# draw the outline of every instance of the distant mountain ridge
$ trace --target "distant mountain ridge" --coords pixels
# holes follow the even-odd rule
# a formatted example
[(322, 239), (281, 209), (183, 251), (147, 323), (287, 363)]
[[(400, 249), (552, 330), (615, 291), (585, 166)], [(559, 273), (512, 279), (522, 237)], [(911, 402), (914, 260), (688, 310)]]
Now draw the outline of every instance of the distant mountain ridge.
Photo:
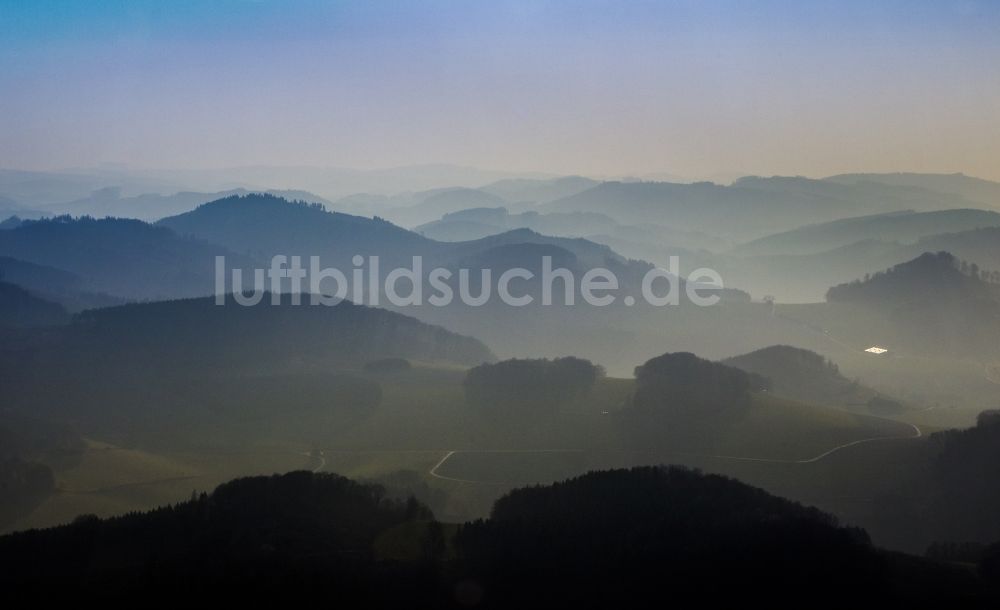
[(231, 196), (204, 204), (190, 212), (160, 220), (156, 226), (170, 229), (180, 235), (191, 236), (261, 260), (267, 260), (275, 254), (308, 256), (320, 256), (326, 265), (339, 265), (348, 268), (354, 255), (379, 256), (388, 264), (407, 264), (412, 255), (434, 253), (439, 250), (437, 243), (383, 220), (326, 211), (321, 205), (293, 202), (271, 195), (252, 194), (244, 196)]
[(435, 264), (450, 267), (498, 246), (516, 244), (547, 244), (572, 253), (585, 265), (604, 265), (608, 260), (624, 264), (627, 260), (606, 246), (583, 239), (546, 236), (527, 229), (515, 229), (478, 239), (459, 242), (438, 242), (378, 218), (368, 218), (327, 211), (319, 206), (289, 201), (273, 196), (256, 194), (230, 197), (206, 204), (189, 213), (161, 220), (156, 226), (166, 227), (178, 233), (220, 245), (260, 260), (266, 260), (276, 254), (310, 256), (320, 256), (324, 265), (350, 268), (354, 255), (379, 257), (383, 270), (395, 266), (411, 266), (413, 256), (423, 256), (425, 271)]
[(894, 173), (841, 174), (825, 178), (826, 181), (854, 184), (869, 182), (897, 186), (915, 187), (938, 192), (958, 194), (968, 200), (995, 208), (1000, 206), (1000, 182), (986, 180), (959, 173), (945, 174), (900, 172)]
[[(52, 204), (45, 207), (45, 211), (55, 214), (88, 215), (100, 218), (105, 217), (133, 218), (150, 222), (189, 211), (204, 203), (236, 195), (245, 195), (256, 192), (242, 188), (213, 193), (183, 191), (168, 195), (152, 193), (123, 197), (120, 188), (108, 187), (94, 192), (88, 197), (64, 203)], [(296, 190), (267, 190), (258, 192), (294, 200), (299, 200), (327, 205), (329, 201), (312, 193)]]
[(226, 256), (235, 264), (246, 262), (247, 258), (216, 245), (193, 239), (181, 237), (169, 229), (130, 219), (103, 219), (58, 217), (53, 219), (25, 222), (16, 228), (0, 232), (0, 255), (70, 272), (82, 279), (81, 289), (129, 299), (171, 298), (214, 294), (215, 256)]
[(38, 297), (17, 285), (5, 282), (0, 277), (0, 327), (26, 327), (47, 326), (65, 323), (70, 317), (62, 306)]
[(942, 193), (921, 188), (873, 183), (847, 184), (796, 177), (745, 177), (728, 186), (709, 183), (684, 184), (649, 182), (605, 182), (583, 192), (554, 201), (541, 207), (546, 211), (568, 212), (572, 211), (604, 213), (625, 224), (668, 223), (676, 228), (700, 231), (736, 241), (746, 241), (809, 224), (881, 212), (909, 210), (926, 211), (959, 208), (973, 208), (978, 206), (959, 195)]
[(480, 190), (493, 194), (511, 202), (528, 202), (536, 204), (544, 203), (581, 192), (598, 184), (597, 180), (581, 176), (567, 176), (559, 178), (545, 179), (507, 178), (479, 188)]
[(875, 240), (891, 242), (913, 243), (921, 238), (937, 234), (1000, 226), (1000, 213), (991, 211), (971, 209), (957, 209), (928, 212), (917, 212), (907, 211), (843, 219), (821, 224), (810, 225), (755, 240), (737, 247), (732, 252), (743, 256), (754, 255), (780, 255), (817, 253), (867, 240)]

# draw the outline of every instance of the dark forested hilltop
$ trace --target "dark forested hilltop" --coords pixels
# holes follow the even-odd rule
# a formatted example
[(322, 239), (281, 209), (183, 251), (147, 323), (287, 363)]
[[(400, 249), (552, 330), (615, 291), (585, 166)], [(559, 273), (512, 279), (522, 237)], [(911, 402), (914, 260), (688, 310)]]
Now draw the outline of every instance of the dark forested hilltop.
[(1000, 303), (1000, 284), (994, 281), (1000, 279), (992, 270), (980, 269), (977, 264), (960, 260), (949, 252), (927, 252), (912, 260), (895, 266), (885, 271), (876, 273), (864, 279), (832, 287), (827, 294), (828, 301), (848, 301), (878, 305), (895, 305), (916, 300), (933, 299), (951, 302), (991, 301)]
[(177, 505), (106, 520), (83, 516), (67, 526), (0, 537), (0, 584), (39, 599), (70, 595), (77, 599), (128, 597), (156, 593), (158, 601), (226, 591), (231, 600), (295, 599), (319, 594), (358, 607), (522, 608), (531, 607), (578, 608), (641, 607), (694, 596), (706, 603), (767, 603), (772, 607), (833, 607), (851, 602), (904, 604), (919, 607), (987, 606), (991, 599), (973, 573), (903, 556), (882, 553), (871, 546), (862, 530), (840, 527), (832, 517), (727, 478), (676, 468), (647, 467), (591, 473), (551, 486), (515, 490), (497, 502), (490, 518), (455, 528), (440, 526), (426, 507), (415, 500), (396, 500), (382, 488), (332, 475), (301, 472), (232, 481)]
[(79, 517), (73, 524), (49, 530), (24, 532), (0, 539), (0, 580), (26, 594), (47, 597), (67, 595), (124, 599), (132, 595), (157, 593), (157, 598), (227, 590), (238, 600), (262, 593), (294, 599), (299, 595), (324, 593), (342, 601), (372, 607), (414, 599), (433, 600), (437, 583), (421, 569), (419, 557), (414, 567), (401, 568), (378, 560), (374, 547), (380, 535), (415, 539), (414, 548), (426, 547), (427, 562), (441, 552), (439, 528), (430, 527), (431, 511), (416, 501), (391, 500), (379, 486), (357, 483), (337, 475), (296, 472), (288, 474), (235, 480), (181, 504), (102, 521), (94, 517)]
[(37, 296), (17, 285), (2, 281), (2, 275), (0, 275), (0, 326), (21, 327), (43, 326), (64, 323), (69, 319), (69, 315), (61, 305), (48, 301)]
[[(379, 256), (384, 268), (394, 265), (410, 265), (412, 256), (423, 256), (425, 270), (432, 264), (450, 267), (458, 265), (486, 268), (499, 264), (488, 253), (495, 248), (525, 244), (547, 245), (571, 253), (585, 265), (623, 264), (628, 261), (607, 247), (587, 240), (546, 236), (526, 229), (508, 231), (480, 239), (450, 243), (435, 241), (376, 217), (369, 218), (327, 211), (322, 205), (287, 200), (270, 195), (251, 194), (229, 197), (205, 204), (191, 212), (161, 220), (157, 225), (168, 227), (179, 234), (193, 236), (266, 261), (275, 254), (288, 255), (319, 256), (324, 265), (350, 267), (353, 255)], [(538, 256), (532, 267), (541, 262)]]
[(0, 231), (0, 255), (69, 272), (81, 278), (77, 289), (133, 299), (175, 298), (213, 294), (216, 256), (226, 256), (232, 266), (246, 265), (247, 259), (220, 246), (189, 238), (183, 238), (167, 228), (150, 225), (138, 220), (110, 218), (96, 219), (88, 217), (72, 218), (65, 216), (46, 220), (24, 222), (14, 229)]
[(221, 245), (233, 251), (252, 255), (265, 260), (276, 254), (321, 257), (325, 265), (343, 265), (346, 269), (354, 255), (378, 255), (388, 264), (407, 264), (410, 256), (434, 254), (438, 243), (378, 218), (369, 218), (328, 211), (321, 205), (289, 200), (266, 194), (250, 194), (243, 196), (231, 196), (204, 204), (192, 211), (160, 220), (158, 226), (168, 228), (182, 235), (192, 236)]

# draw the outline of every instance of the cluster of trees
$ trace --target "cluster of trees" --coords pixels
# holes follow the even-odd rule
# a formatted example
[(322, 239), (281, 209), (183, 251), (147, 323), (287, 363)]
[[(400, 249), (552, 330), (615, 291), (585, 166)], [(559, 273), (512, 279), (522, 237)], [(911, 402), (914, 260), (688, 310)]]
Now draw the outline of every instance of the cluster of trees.
[(604, 375), (604, 369), (588, 360), (572, 357), (552, 359), (512, 359), (496, 363), (483, 364), (468, 370), (464, 382), (464, 389), (467, 402), (482, 409), (500, 414), (525, 414), (543, 412), (553, 412), (563, 405), (589, 393), (598, 379)]
[(630, 411), (645, 417), (697, 416), (732, 410), (740, 410), (749, 406), (751, 399), (751, 391), (762, 389), (767, 383), (763, 378), (733, 367), (703, 359), (686, 352), (663, 354), (635, 368), (635, 389), (630, 401)]
[(980, 268), (977, 263), (960, 260), (958, 263), (958, 269), (962, 274), (974, 279), (993, 284), (1000, 284), (1000, 271), (993, 271)]

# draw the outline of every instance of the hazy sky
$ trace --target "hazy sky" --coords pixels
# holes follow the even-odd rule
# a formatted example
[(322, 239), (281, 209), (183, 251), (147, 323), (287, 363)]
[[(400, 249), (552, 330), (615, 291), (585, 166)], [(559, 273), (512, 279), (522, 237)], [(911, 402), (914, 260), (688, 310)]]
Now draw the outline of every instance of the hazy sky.
[(820, 175), (849, 171), (959, 171), (1000, 180), (1000, 2), (761, 2), (487, 1), (356, 2), (280, 1), (0, 0), (0, 167), (53, 168), (119, 162), (152, 167), (216, 167), (255, 164), (375, 167), (444, 162), (492, 168), (600, 175), (661, 172), (699, 178), (723, 172)]

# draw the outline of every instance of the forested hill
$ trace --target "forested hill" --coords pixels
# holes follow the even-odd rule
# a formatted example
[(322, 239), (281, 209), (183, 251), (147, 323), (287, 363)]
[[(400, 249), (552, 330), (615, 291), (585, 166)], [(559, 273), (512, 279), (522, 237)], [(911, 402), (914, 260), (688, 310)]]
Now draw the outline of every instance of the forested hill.
[(439, 525), (425, 506), (414, 500), (398, 501), (381, 489), (333, 475), (301, 472), (236, 480), (177, 505), (106, 520), (86, 516), (67, 526), (0, 537), (0, 585), (37, 599), (58, 596), (123, 598), (156, 590), (159, 601), (225, 590), (230, 600), (290, 600), (302, 595), (335, 599), (349, 607), (438, 608), (579, 608), (648, 607), (650, 600), (693, 599), (729, 607), (758, 603), (780, 608), (827, 607), (884, 604), (888, 607), (986, 607), (990, 600), (973, 571), (881, 552), (871, 546), (862, 530), (840, 527), (831, 516), (727, 478), (678, 468), (646, 467), (590, 473), (561, 483), (515, 490), (496, 502), (491, 518), (456, 527)]
[(0, 280), (0, 327), (22, 327), (41, 326), (65, 323), (69, 316), (63, 307), (58, 304), (42, 299), (17, 285)]
[(434, 254), (438, 248), (438, 243), (383, 220), (326, 211), (322, 205), (288, 201), (282, 198), (265, 194), (252, 194), (244, 196), (231, 196), (201, 205), (193, 211), (160, 220), (157, 224), (170, 229), (181, 235), (196, 237), (225, 247), (231, 250), (266, 260), (274, 254), (310, 256), (320, 256), (325, 265), (349, 265), (353, 255), (372, 256), (378, 254), (387, 265), (409, 263), (409, 256)]
[(230, 297), (222, 307), (212, 297), (127, 305), (87, 311), (76, 315), (70, 325), (54, 330), (32, 345), (36, 363), (74, 365), (74, 370), (109, 369), (169, 373), (204, 370), (216, 372), (235, 371), (255, 372), (360, 368), (365, 362), (380, 358), (395, 357), (473, 365), (494, 358), (489, 349), (478, 340), (460, 335), (398, 313), (342, 302), (334, 306), (291, 305), (287, 295), (280, 305), (272, 305), (268, 293), (257, 306), (241, 306)]
[(246, 265), (247, 259), (221, 247), (195, 239), (183, 238), (168, 229), (151, 225), (137, 220), (110, 218), (106, 219), (58, 217), (50, 220), (26, 221), (14, 229), (0, 231), (0, 255), (64, 271), (81, 278), (75, 289), (133, 299), (179, 298), (212, 294), (214, 286), (215, 256), (224, 255), (232, 266)]
[(912, 260), (895, 266), (885, 271), (876, 273), (864, 279), (830, 288), (827, 295), (827, 301), (847, 301), (880, 305), (897, 304), (931, 297), (951, 301), (969, 301), (982, 300), (1000, 302), (1000, 285), (994, 284), (995, 275), (990, 271), (980, 269), (977, 264), (961, 261), (949, 252), (927, 252)]
[(879, 331), (885, 342), (891, 341), (898, 346), (928, 354), (950, 354), (965, 358), (994, 358), (1000, 355), (1000, 285), (993, 283), (997, 276), (994, 272), (982, 270), (974, 263), (962, 262), (948, 252), (924, 253), (917, 258), (866, 278), (830, 288), (826, 300), (832, 304), (848, 305), (866, 310), (885, 319), (886, 323)]
[(768, 389), (776, 394), (810, 403), (842, 406), (855, 402), (863, 397), (864, 389), (841, 374), (837, 365), (819, 354), (805, 349), (784, 345), (775, 345), (724, 360), (723, 363), (761, 376), (768, 380)]

